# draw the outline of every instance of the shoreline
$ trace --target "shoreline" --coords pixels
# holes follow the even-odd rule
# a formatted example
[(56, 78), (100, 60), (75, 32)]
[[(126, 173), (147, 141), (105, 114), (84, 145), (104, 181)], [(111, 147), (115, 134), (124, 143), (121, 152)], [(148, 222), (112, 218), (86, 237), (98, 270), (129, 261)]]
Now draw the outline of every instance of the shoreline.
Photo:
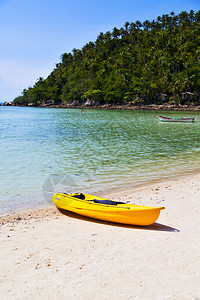
[[(106, 190), (103, 192), (98, 192), (94, 195), (101, 197), (106, 198), (118, 197), (118, 195), (122, 195), (127, 192), (133, 194), (133, 193), (150, 187), (155, 185), (164, 184), (168, 182), (172, 182), (177, 181), (182, 179), (193, 178), (193, 176), (198, 176), (199, 174), (199, 180), (200, 178), (200, 171), (198, 168), (197, 170), (184, 173), (171, 175), (160, 179), (152, 179), (149, 181), (142, 182), (134, 185), (128, 186), (125, 183), (123, 186), (119, 187), (114, 187), (111, 189)], [(31, 206), (27, 206), (23, 208), (19, 208), (15, 207), (15, 209), (11, 209), (0, 212), (0, 225), (2, 220), (10, 219), (15, 220), (17, 215), (18, 216), (23, 219), (23, 215), (30, 215), (28, 214), (34, 215), (36, 212), (36, 215), (41, 212), (47, 211), (51, 211), (55, 206), (52, 201), (51, 205), (49, 202), (40, 202), (42, 203), (37, 203)], [(112, 200), (118, 200), (113, 198)], [(120, 200), (118, 201), (122, 201), (124, 200)], [(133, 203), (136, 204), (138, 203)]]
[(57, 104), (59, 105), (51, 104), (44, 104), (36, 105), (32, 104), (26, 105), (17, 105), (11, 104), (7, 104), (2, 106), (21, 107), (28, 107), (49, 108), (62, 108), (71, 109), (69, 108), (78, 109), (105, 109), (116, 110), (114, 109), (121, 110), (140, 110), (161, 111), (200, 111), (200, 104), (191, 104), (187, 105), (187, 104), (183, 105), (179, 104), (171, 104), (167, 103), (165, 104), (161, 104), (139, 105), (126, 104), (118, 105), (113, 104), (95, 105), (88, 105), (82, 104), (78, 105), (68, 104)]
[(22, 298), (31, 299), (62, 299), (66, 298), (76, 300), (83, 299), (108, 300), (113, 297), (117, 300), (124, 299), (180, 300), (199, 299), (200, 295), (200, 268), (199, 255), (200, 251), (199, 228), (200, 202), (200, 173), (189, 176), (153, 183), (133, 189), (132, 188), (106, 195), (117, 200), (129, 201), (134, 204), (153, 206), (165, 206), (156, 223), (145, 227), (129, 226), (94, 220), (68, 212), (62, 212), (54, 207), (24, 212), (4, 218), (0, 218), (1, 230), (0, 240), (1, 244), (1, 251), (0, 263), (2, 267), (0, 292), (3, 299), (18, 299)]
[[(95, 195), (101, 197), (110, 199), (118, 201), (124, 201), (124, 197), (127, 194), (134, 195), (138, 195), (142, 191), (150, 190), (154, 190), (156, 186), (162, 186), (171, 184), (173, 185), (180, 181), (188, 181), (186, 180), (192, 181), (193, 179), (200, 182), (200, 170), (194, 171), (177, 175), (173, 175), (169, 177), (165, 178), (157, 179), (131, 186), (125, 186), (118, 188), (117, 187), (101, 192), (95, 193)], [(7, 211), (0, 213), (0, 225), (2, 225), (2, 222), (12, 220), (12, 222), (17, 221), (18, 216), (21, 219), (34, 216), (42, 218), (42, 214), (49, 213), (53, 213), (59, 212), (52, 200), (52, 204), (48, 203), (39, 203), (32, 206)], [(150, 201), (145, 200), (137, 202), (132, 199), (131, 203), (134, 204), (152, 206)]]

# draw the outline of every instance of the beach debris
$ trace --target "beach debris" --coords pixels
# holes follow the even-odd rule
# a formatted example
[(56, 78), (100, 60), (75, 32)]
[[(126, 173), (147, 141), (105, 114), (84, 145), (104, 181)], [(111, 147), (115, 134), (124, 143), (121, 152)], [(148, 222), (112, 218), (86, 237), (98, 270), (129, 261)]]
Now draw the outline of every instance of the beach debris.
[(35, 267), (35, 269), (38, 269), (39, 267), (39, 263), (37, 263)]

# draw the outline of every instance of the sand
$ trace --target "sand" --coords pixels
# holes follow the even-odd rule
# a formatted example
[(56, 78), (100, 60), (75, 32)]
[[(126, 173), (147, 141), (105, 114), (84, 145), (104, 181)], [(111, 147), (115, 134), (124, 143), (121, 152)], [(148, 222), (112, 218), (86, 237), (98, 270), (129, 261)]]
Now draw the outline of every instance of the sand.
[(54, 207), (50, 207), (35, 211), (19, 212), (12, 216), (0, 218), (1, 230), (0, 237), (1, 249), (0, 264), (1, 268), (0, 279), (0, 299), (104, 299), (123, 300), (140, 299), (144, 300), (155, 299), (183, 300), (200, 299), (200, 203), (200, 174), (193, 174), (181, 178), (153, 183), (149, 185), (112, 194), (107, 196), (114, 199), (128, 201), (132, 203), (156, 206), (165, 206), (157, 222), (150, 226), (144, 227), (128, 226), (91, 220), (71, 213), (63, 214)]

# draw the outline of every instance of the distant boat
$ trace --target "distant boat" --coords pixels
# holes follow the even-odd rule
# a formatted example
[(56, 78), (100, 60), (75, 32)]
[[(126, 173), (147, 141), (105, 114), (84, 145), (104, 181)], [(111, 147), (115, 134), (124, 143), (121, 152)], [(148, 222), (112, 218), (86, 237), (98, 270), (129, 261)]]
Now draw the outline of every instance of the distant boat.
[(167, 122), (194, 122), (194, 118), (169, 118), (157, 115), (157, 117), (158, 117), (160, 121)]

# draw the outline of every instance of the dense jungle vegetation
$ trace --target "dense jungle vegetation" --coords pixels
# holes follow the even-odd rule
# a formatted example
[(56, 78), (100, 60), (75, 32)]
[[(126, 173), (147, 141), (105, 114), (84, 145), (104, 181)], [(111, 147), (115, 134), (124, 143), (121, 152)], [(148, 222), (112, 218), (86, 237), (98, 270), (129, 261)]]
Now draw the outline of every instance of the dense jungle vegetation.
[[(71, 103), (75, 100), (83, 103), (87, 99), (98, 102), (101, 104), (108, 103), (115, 104), (127, 102), (148, 104), (153, 103), (159, 103), (163, 101), (168, 101), (172, 103), (178, 103), (186, 101), (181, 95), (186, 92), (190, 95), (189, 101), (199, 101), (200, 97), (200, 11), (196, 12), (192, 11), (188, 12), (184, 11), (177, 15), (173, 12), (165, 15), (159, 16), (156, 20), (132, 23), (126, 22), (124, 26), (119, 29), (114, 27), (112, 32), (100, 33), (95, 42), (89, 42), (81, 49), (73, 49), (71, 53), (65, 53), (61, 55), (61, 61), (46, 79), (40, 77), (33, 87), (23, 90), (22, 95), (14, 99), (15, 104), (19, 104), (27, 105), (31, 103), (35, 105), (51, 101), (55, 104), (66, 103)], [(164, 98), (159, 96), (164, 94)]]

